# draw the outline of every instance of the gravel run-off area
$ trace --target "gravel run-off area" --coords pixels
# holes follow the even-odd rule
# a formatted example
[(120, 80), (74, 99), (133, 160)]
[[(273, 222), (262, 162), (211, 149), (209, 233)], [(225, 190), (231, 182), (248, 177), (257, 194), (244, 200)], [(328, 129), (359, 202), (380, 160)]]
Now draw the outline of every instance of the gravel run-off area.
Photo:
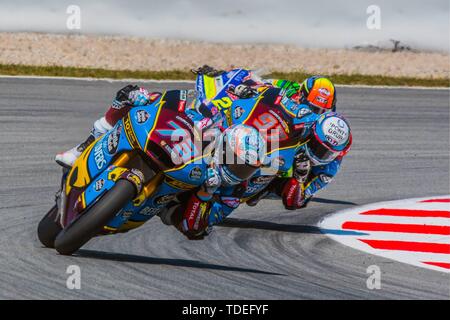
[(224, 69), (240, 66), (267, 71), (279, 71), (283, 72), (302, 71), (309, 73), (334, 74), (354, 74), (414, 77), (421, 78), (448, 78), (450, 70), (450, 54), (443, 52), (414, 52), (410, 51), (394, 52), (383, 50), (373, 52), (351, 49), (307, 49), (290, 45), (254, 44), (225, 44), (176, 40), (150, 39), (131, 37), (66, 34), (16, 33), (0, 32), (0, 64), (17, 64), (47, 66), (53, 65), (60, 66), (102, 68), (116, 70), (149, 70), (153, 71), (174, 70), (186, 70), (206, 63)]

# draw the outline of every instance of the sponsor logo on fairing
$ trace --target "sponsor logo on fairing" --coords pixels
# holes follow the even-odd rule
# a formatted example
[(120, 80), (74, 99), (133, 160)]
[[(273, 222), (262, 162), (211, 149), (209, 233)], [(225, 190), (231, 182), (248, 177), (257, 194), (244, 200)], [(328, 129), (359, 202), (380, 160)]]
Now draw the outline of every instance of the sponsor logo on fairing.
[(139, 148), (139, 144), (136, 136), (133, 129), (130, 119), (130, 115), (129, 115), (125, 117), (123, 122), (124, 124), (124, 130), (127, 137), (128, 141), (133, 148), (137, 149)]
[(116, 153), (117, 151), (118, 146), (122, 127), (123, 126), (119, 125), (109, 134), (106, 141), (107, 145), (107, 149), (108, 153), (112, 155)]
[(94, 149), (94, 158), (96, 165), (99, 170), (103, 168), (103, 167), (106, 163), (102, 146), (102, 143), (97, 143), (97, 144)]
[(94, 187), (95, 191), (97, 191), (97, 192), (101, 190), (103, 188), (105, 181), (104, 179), (100, 179), (96, 181)]
[(122, 218), (123, 220), (127, 220), (132, 216), (133, 212), (134, 211), (124, 211), (122, 214)]
[(144, 110), (140, 110), (136, 111), (136, 115), (135, 113), (137, 123), (142, 124), (143, 124), (148, 120), (150, 116), (148, 112)]
[(194, 167), (189, 173), (189, 179), (194, 180), (196, 181), (201, 179), (203, 173), (200, 167)]
[(239, 106), (237, 106), (234, 111), (233, 115), (235, 119), (239, 119), (244, 113), (245, 112), (243, 108)]
[(145, 207), (141, 210), (140, 210), (139, 214), (147, 216), (152, 216), (158, 213), (161, 209), (162, 208), (155, 208), (147, 206), (148, 207)]

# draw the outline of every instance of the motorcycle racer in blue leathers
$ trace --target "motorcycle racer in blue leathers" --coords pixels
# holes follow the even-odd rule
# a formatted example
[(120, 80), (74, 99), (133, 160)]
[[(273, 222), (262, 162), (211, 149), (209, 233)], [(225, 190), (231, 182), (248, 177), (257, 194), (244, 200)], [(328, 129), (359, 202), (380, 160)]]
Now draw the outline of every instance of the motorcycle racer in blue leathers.
[(305, 125), (309, 128), (305, 131), (303, 139), (308, 142), (300, 146), (296, 154), (293, 168), (292, 177), (256, 175), (244, 183), (236, 187), (220, 187), (218, 201), (213, 203), (209, 220), (210, 225), (218, 224), (243, 202), (253, 207), (260, 200), (272, 192), (281, 197), (286, 209), (293, 210), (305, 207), (317, 192), (327, 186), (338, 172), (343, 158), (349, 150), (352, 143), (352, 137), (349, 122), (341, 115), (333, 112), (329, 112), (321, 115), (311, 114), (310, 121), (314, 119), (312, 123), (305, 119)]
[[(273, 189), (283, 190), (277, 193), (282, 196), (284, 205), (288, 209), (294, 209), (303, 207), (315, 193), (329, 183), (339, 169), (343, 154), (338, 155), (331, 161), (318, 157), (312, 166), (314, 154), (308, 147), (309, 143), (299, 148), (291, 175), (293, 177), (256, 176), (248, 180), (243, 178), (231, 181), (234, 177), (219, 167), (209, 169), (204, 186), (188, 203), (186, 210), (183, 215), (182, 232), (193, 238), (203, 233), (203, 225), (200, 220), (208, 219), (207, 224), (212, 225), (218, 223), (242, 203), (245, 199), (249, 205), (254, 205), (269, 192)], [(245, 98), (257, 93), (258, 87), (272, 85), (282, 87), (285, 93), (284, 103), (287, 108), (296, 108), (304, 111), (304, 128), (313, 128), (314, 124), (318, 119), (316, 114), (310, 111), (322, 112), (326, 110), (335, 108), (335, 96), (334, 85), (331, 89), (326, 87), (329, 83), (316, 78), (305, 81), (301, 86), (296, 83), (280, 80), (273, 80), (270, 84), (258, 82), (250, 79), (241, 86), (235, 87), (234, 91), (239, 98)], [(93, 132), (97, 136), (108, 130), (130, 106), (144, 105), (154, 100), (158, 93), (150, 93), (144, 89), (130, 85), (119, 91), (112, 105), (105, 116), (95, 122)], [(211, 125), (211, 119), (203, 118), (199, 122), (202, 126), (207, 127)], [(212, 202), (211, 210), (206, 210), (203, 203)], [(81, 153), (83, 144), (75, 148), (77, 152)], [(312, 130), (305, 130), (305, 140), (309, 137), (307, 133)], [(85, 144), (91, 143), (94, 139), (88, 139)], [(311, 101), (308, 100), (308, 92), (311, 96)], [(194, 207), (198, 212), (192, 212)], [(323, 108), (318, 107), (322, 102)], [(301, 100), (305, 104), (298, 104)], [(214, 201), (211, 201), (214, 193)], [(78, 156), (74, 155), (73, 160)]]
[[(241, 202), (245, 202), (251, 206), (256, 205), (258, 201), (268, 195), (272, 190), (276, 190), (278, 195), (282, 197), (285, 208), (291, 210), (304, 207), (313, 196), (330, 182), (339, 170), (343, 157), (349, 150), (351, 143), (351, 135), (348, 123), (341, 115), (335, 115), (341, 123), (346, 124), (347, 134), (349, 138), (339, 152), (334, 159), (325, 158), (321, 159), (314, 155), (309, 146), (316, 142), (316, 137), (308, 137), (308, 130), (314, 133), (315, 124), (319, 119), (319, 115), (327, 111), (335, 111), (336, 95), (334, 85), (326, 78), (316, 76), (307, 79), (301, 84), (284, 80), (264, 81), (257, 77), (249, 77), (242, 84), (234, 88), (234, 93), (241, 98), (247, 98), (257, 94), (258, 88), (269, 85), (282, 88), (284, 92), (282, 104), (286, 109), (295, 110), (301, 117), (305, 128), (304, 139), (309, 139), (308, 143), (300, 147), (296, 155), (293, 167), (291, 171), (291, 177), (281, 177), (258, 175), (236, 187), (226, 187), (220, 188), (218, 199), (212, 206), (210, 218), (210, 225), (218, 223), (238, 207)], [(193, 71), (198, 74), (206, 73), (210, 76), (216, 76), (226, 71), (218, 71), (206, 65)], [(326, 144), (315, 143), (313, 147), (320, 145), (327, 146)]]
[(312, 112), (319, 114), (329, 111), (336, 111), (337, 96), (334, 84), (328, 78), (318, 75), (312, 76), (306, 79), (301, 83), (282, 79), (262, 79), (255, 71), (244, 69), (234, 69), (227, 71), (215, 69), (207, 65), (191, 70), (196, 76), (206, 75), (210, 77), (217, 77), (224, 73), (236, 73), (243, 70), (247, 76), (243, 78), (241, 83), (229, 89), (229, 91), (235, 94), (240, 98), (247, 98), (256, 94), (259, 88), (269, 86), (282, 89), (284, 96), (298, 104), (306, 105), (310, 108)]

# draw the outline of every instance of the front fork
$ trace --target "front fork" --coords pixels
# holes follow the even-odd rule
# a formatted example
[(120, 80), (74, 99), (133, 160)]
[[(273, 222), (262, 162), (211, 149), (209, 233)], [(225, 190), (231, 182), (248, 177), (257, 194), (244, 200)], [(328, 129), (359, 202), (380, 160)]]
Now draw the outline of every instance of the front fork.
[(55, 200), (58, 212), (57, 217), (59, 220), (60, 225), (63, 226), (64, 216), (65, 218), (66, 198), (67, 200), (65, 189), (66, 191), (66, 180), (68, 175), (70, 171), (71, 170), (63, 166), (62, 172), (62, 176), (61, 180), (60, 189), (56, 192), (55, 196)]

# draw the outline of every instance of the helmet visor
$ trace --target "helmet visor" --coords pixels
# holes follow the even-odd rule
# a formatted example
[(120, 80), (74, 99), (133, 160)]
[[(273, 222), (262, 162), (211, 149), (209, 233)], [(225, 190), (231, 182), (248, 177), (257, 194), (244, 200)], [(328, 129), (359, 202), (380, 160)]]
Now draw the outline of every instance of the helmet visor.
[(307, 149), (309, 154), (313, 159), (314, 160), (319, 163), (328, 163), (334, 160), (340, 153), (340, 151), (336, 151), (329, 148), (325, 145), (323, 144), (319, 141), (313, 136), (308, 142), (306, 146)]
[(330, 111), (330, 109), (322, 107), (320, 107), (312, 103), (306, 99), (305, 98), (305, 103), (309, 106), (312, 112), (316, 114), (322, 114), (326, 112)]

